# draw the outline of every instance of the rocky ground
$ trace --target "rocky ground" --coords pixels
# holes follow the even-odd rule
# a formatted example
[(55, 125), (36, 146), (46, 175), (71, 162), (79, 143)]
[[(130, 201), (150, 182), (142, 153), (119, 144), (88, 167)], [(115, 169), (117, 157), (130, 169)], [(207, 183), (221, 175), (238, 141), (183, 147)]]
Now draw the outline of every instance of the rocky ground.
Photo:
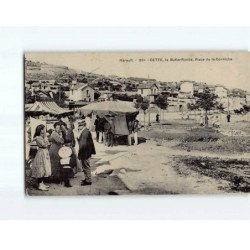
[(52, 184), (49, 191), (45, 192), (39, 191), (32, 187), (27, 190), (28, 195), (110, 195), (133, 194), (212, 194), (235, 193), (245, 193), (250, 191), (250, 134), (248, 123), (242, 122), (222, 125), (220, 129), (204, 128), (199, 128), (194, 121), (175, 120), (153, 125), (146, 130), (142, 130), (139, 134), (141, 137), (146, 139), (136, 146), (131, 146), (121, 145), (110, 148), (105, 147), (103, 144), (96, 143), (97, 154), (92, 159), (93, 172), (93, 186), (80, 187), (80, 181), (84, 178), (83, 173), (78, 173), (72, 181), (73, 188), (66, 188), (59, 184)]

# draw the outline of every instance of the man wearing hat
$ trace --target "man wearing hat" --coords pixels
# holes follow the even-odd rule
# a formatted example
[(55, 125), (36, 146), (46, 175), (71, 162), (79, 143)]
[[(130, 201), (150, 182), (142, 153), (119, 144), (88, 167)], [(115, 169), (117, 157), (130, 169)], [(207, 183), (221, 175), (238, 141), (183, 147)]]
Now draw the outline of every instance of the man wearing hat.
[(92, 136), (89, 130), (87, 129), (85, 120), (81, 121), (80, 121), (78, 125), (79, 131), (79, 140), (78, 138), (79, 148), (78, 159), (81, 160), (84, 174), (85, 174), (85, 178), (82, 182), (81, 185), (83, 186), (92, 184), (91, 172), (91, 168), (89, 160), (92, 154), (96, 154), (96, 153), (93, 141)]
[(113, 147), (114, 146), (114, 142), (115, 130), (114, 118), (112, 115), (110, 118), (110, 123), (109, 138), (109, 143), (108, 147), (109, 146)]

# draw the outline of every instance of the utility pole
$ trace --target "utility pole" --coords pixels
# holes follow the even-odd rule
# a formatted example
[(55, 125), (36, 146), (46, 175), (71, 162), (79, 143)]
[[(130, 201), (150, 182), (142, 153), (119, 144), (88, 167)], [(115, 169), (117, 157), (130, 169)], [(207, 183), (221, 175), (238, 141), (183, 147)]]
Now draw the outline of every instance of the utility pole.
[(146, 110), (143, 110), (144, 114), (144, 130), (146, 130), (145, 119), (146, 114)]
[(150, 106), (148, 109), (148, 126), (150, 126)]

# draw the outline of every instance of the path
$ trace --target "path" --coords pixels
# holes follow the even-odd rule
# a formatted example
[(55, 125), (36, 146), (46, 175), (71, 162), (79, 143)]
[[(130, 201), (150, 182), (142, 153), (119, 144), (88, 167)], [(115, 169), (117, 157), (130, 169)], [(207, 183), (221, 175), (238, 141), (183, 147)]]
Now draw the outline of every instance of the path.
[[(225, 193), (222, 189), (228, 186), (228, 181), (216, 180), (212, 178), (201, 175), (192, 171), (188, 176), (183, 176), (177, 173), (175, 170), (176, 163), (173, 158), (180, 155), (183, 156), (189, 156), (218, 157), (222, 159), (232, 159), (239, 158), (239, 155), (220, 155), (220, 154), (195, 151), (188, 152), (184, 150), (179, 150), (171, 148), (171, 146), (156, 146), (155, 142), (150, 140), (145, 143), (133, 147), (121, 146), (115, 147), (110, 151), (119, 149), (124, 152), (120, 152), (111, 156), (105, 156), (105, 160), (109, 159), (109, 164), (104, 164), (96, 169), (92, 174), (97, 175), (107, 170), (116, 170), (114, 172), (124, 183), (131, 192), (135, 193), (158, 194), (176, 193), (181, 194)], [(240, 159), (250, 159), (250, 154), (245, 154), (240, 156)], [(126, 170), (121, 172), (121, 169)]]
[[(42, 192), (35, 189), (28, 190), (30, 195), (96, 195), (107, 194), (117, 190), (121, 193), (123, 192), (133, 194), (206, 194), (226, 193), (220, 187), (227, 187), (228, 182), (221, 180), (216, 180), (212, 178), (204, 176), (192, 171), (186, 176), (178, 174), (175, 167), (178, 163), (173, 159), (177, 156), (214, 157), (218, 157), (221, 159), (250, 159), (250, 154), (238, 155), (225, 155), (196, 151), (189, 152), (173, 148), (174, 142), (167, 143), (163, 146), (157, 146), (156, 142), (151, 139), (146, 142), (135, 146), (124, 146), (120, 145), (111, 148), (95, 142), (97, 155), (93, 156), (94, 167), (92, 172), (93, 178), (93, 185), (84, 187), (80, 185), (81, 180), (84, 179), (84, 173), (77, 173), (75, 178), (71, 180), (73, 188), (66, 188), (62, 185), (58, 184), (51, 184), (49, 192)], [(108, 170), (112, 170), (110, 174), (102, 174)]]

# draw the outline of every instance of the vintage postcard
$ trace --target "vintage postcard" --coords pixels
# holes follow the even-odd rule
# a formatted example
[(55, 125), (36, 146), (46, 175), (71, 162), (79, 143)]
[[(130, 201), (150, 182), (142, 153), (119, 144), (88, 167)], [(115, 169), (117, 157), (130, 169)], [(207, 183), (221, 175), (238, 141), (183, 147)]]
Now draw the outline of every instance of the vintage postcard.
[(215, 52), (34, 52), (24, 53), (25, 95), (25, 190), (27, 195), (37, 196), (88, 195), (188, 194), (209, 194), (248, 193), (250, 189), (250, 67), (248, 52)]

